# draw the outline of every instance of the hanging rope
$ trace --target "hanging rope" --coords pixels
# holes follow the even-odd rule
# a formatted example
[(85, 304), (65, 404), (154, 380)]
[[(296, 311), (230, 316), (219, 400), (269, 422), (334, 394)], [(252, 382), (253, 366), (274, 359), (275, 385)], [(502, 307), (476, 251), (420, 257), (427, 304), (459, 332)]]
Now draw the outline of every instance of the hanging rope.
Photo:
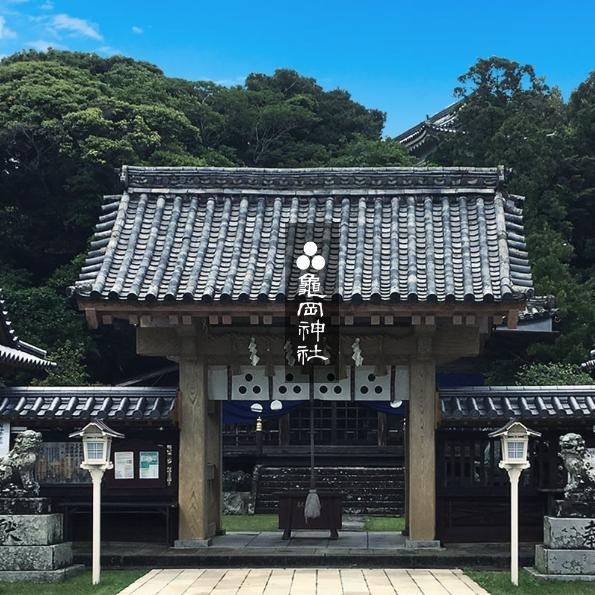
[(313, 394), (311, 390), (309, 399), (310, 407), (310, 488), (306, 500), (304, 510), (304, 516), (306, 523), (311, 519), (319, 518), (321, 511), (321, 506), (319, 497), (316, 490), (315, 460), (314, 445), (315, 447), (314, 434), (314, 403)]

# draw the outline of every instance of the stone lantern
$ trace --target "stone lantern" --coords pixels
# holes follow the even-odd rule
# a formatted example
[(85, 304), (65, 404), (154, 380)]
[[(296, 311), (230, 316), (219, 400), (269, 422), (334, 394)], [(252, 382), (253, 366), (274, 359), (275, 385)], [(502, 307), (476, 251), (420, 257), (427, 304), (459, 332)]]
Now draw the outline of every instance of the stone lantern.
[(512, 419), (503, 427), (488, 434), (492, 438), (501, 438), (501, 460), (499, 464), (500, 468), (507, 469), (511, 485), (511, 582), (518, 587), (518, 485), (521, 472), (530, 466), (528, 459), (528, 444), (530, 436), (539, 437), (540, 433), (529, 429), (523, 424)]

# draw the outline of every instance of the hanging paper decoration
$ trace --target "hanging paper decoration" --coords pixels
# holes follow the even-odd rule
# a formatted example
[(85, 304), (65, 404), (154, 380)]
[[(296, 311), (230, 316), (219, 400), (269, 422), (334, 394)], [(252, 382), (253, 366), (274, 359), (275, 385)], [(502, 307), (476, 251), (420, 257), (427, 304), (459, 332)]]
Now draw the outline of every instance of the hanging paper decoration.
[(288, 365), (292, 367), (295, 365), (296, 360), (293, 351), (293, 347), (291, 342), (288, 338), (284, 345), (285, 359)]
[(360, 367), (363, 363), (363, 358), (360, 346), (360, 339), (356, 338), (352, 346), (353, 351), (352, 358), (354, 361), (356, 367)]
[(256, 337), (252, 336), (251, 337), (248, 349), (250, 353), (250, 361), (252, 366), (256, 366), (260, 360), (259, 356), (257, 354), (257, 348), (255, 338)]

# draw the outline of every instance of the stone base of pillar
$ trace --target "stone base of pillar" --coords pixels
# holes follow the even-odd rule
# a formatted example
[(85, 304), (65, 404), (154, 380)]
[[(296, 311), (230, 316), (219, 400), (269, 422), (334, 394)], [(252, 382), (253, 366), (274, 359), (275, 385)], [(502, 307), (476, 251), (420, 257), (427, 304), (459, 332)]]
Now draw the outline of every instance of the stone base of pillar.
[(417, 540), (408, 538), (405, 542), (406, 549), (442, 549), (441, 542), (438, 540)]
[(174, 548), (179, 549), (190, 549), (208, 547), (212, 545), (212, 538), (204, 539), (197, 539), (179, 539), (174, 541)]

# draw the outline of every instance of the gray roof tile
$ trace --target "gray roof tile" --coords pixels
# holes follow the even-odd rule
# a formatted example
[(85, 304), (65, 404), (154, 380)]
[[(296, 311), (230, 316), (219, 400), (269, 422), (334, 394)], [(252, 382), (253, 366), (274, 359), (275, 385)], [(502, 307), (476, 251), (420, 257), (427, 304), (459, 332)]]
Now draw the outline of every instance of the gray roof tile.
[(139, 419), (137, 420), (172, 422), (174, 417), (176, 388), (133, 387), (16, 387), (14, 388), (0, 388), (0, 418), (11, 420), (80, 420), (87, 421), (94, 418), (118, 420)]
[(78, 296), (96, 299), (155, 301), (254, 301), (281, 300), (296, 295), (299, 272), (294, 262), (306, 241), (314, 240), (321, 248), (328, 264), (321, 276), (326, 294), (342, 301), (502, 301), (530, 293), (532, 286), (518, 197), (510, 197), (501, 189), (503, 171), (495, 168), (396, 168), (271, 170), (218, 168), (124, 168), (125, 189), (121, 197), (106, 197), (103, 213), (91, 243), (91, 249), (75, 289)]
[(595, 386), (490, 386), (440, 389), (441, 418), (443, 423), (476, 422), (496, 421), (514, 418), (525, 420), (570, 419), (595, 419)]
[(2, 295), (0, 290), (0, 366), (4, 366), (12, 368), (36, 370), (47, 370), (57, 364), (46, 359), (46, 351), (23, 341), (17, 336), (12, 326), (6, 306), (5, 301), (1, 299)]

